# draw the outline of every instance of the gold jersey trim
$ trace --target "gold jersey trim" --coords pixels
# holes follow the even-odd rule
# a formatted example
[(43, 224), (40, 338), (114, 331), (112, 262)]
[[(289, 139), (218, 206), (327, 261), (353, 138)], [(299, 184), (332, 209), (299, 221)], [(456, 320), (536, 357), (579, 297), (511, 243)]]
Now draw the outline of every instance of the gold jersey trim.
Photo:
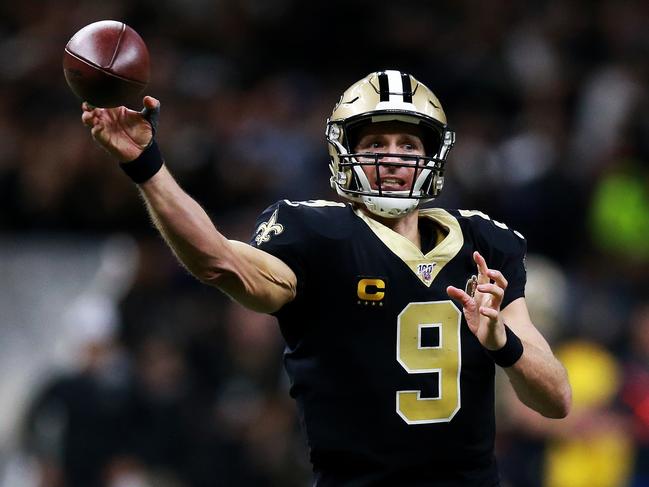
[(419, 210), (419, 218), (429, 218), (446, 229), (447, 234), (443, 240), (430, 251), (425, 254), (410, 240), (377, 221), (367, 216), (359, 209), (355, 209), (356, 215), (363, 220), (381, 241), (398, 257), (404, 262), (421, 281), (425, 285), (429, 287), (444, 266), (458, 254), (464, 243), (464, 239), (460, 225), (456, 218), (446, 211), (440, 208)]

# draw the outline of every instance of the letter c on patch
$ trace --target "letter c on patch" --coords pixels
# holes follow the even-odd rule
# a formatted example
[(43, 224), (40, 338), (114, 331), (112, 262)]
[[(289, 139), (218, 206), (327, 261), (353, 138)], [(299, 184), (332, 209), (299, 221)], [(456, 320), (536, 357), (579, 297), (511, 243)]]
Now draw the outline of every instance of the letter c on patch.
[(385, 290), (385, 282), (381, 279), (377, 279), (361, 279), (358, 283), (357, 289), (357, 293), (358, 297), (362, 300), (369, 301), (379, 301), (383, 299), (385, 294), (383, 291)]

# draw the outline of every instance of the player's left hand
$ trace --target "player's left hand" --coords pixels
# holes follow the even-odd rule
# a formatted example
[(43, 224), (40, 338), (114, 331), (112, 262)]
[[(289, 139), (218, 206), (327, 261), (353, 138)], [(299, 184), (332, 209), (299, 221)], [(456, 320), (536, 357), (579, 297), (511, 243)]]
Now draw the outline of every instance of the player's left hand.
[(497, 350), (503, 347), (507, 341), (504, 323), (500, 315), (500, 308), (507, 285), (507, 281), (500, 271), (488, 268), (487, 263), (480, 253), (476, 251), (472, 254), (478, 270), (477, 285), (473, 296), (469, 295), (466, 291), (452, 286), (447, 286), (447, 292), (450, 297), (462, 302), (464, 315), (470, 329), (484, 347), (490, 350)]

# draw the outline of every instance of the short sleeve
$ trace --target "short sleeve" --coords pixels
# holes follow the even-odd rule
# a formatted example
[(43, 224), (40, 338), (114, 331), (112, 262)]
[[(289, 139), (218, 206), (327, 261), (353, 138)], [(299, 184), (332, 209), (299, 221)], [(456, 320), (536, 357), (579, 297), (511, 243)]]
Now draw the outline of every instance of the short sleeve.
[(501, 271), (507, 280), (508, 284), (501, 307), (505, 308), (508, 304), (517, 299), (525, 296), (525, 289), (527, 277), (525, 261), (527, 244), (525, 239), (514, 235), (508, 252), (503, 255), (503, 263)]
[(296, 275), (298, 283), (298, 295), (304, 285), (306, 276), (306, 255), (309, 237), (306, 226), (296, 208), (284, 202), (280, 201), (268, 207), (257, 219), (250, 242), (251, 245), (275, 256), (288, 265)]
[(478, 239), (478, 249), (485, 258), (489, 267), (499, 270), (507, 278), (508, 285), (501, 305), (502, 309), (518, 298), (525, 296), (526, 276), (525, 258), (527, 249), (527, 243), (523, 235), (501, 223), (481, 218), (474, 219), (480, 228)]

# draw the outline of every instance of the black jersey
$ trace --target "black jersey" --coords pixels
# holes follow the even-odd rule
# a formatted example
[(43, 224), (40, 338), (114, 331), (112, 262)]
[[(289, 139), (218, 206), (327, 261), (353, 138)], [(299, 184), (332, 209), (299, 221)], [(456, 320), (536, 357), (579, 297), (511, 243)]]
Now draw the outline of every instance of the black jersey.
[(322, 201), (292, 202), (284, 200), (268, 208), (259, 219), (251, 244), (282, 259), (297, 275), (297, 297), (276, 313), (286, 344), (285, 363), (291, 382), (291, 395), (296, 399), (309, 444), (317, 485), (490, 486), (499, 483), (494, 456), (494, 363), (467, 326), (458, 303), (452, 302), (445, 291), (448, 285), (464, 288), (468, 279), (477, 272), (471, 253), (479, 250), (490, 267), (501, 270), (509, 282), (501, 308), (524, 295), (525, 279), (524, 257), (526, 244), (522, 236), (479, 212), (432, 209), (420, 210), (420, 218), (431, 218), (447, 231), (445, 239), (424, 255), (413, 243), (346, 204)]

